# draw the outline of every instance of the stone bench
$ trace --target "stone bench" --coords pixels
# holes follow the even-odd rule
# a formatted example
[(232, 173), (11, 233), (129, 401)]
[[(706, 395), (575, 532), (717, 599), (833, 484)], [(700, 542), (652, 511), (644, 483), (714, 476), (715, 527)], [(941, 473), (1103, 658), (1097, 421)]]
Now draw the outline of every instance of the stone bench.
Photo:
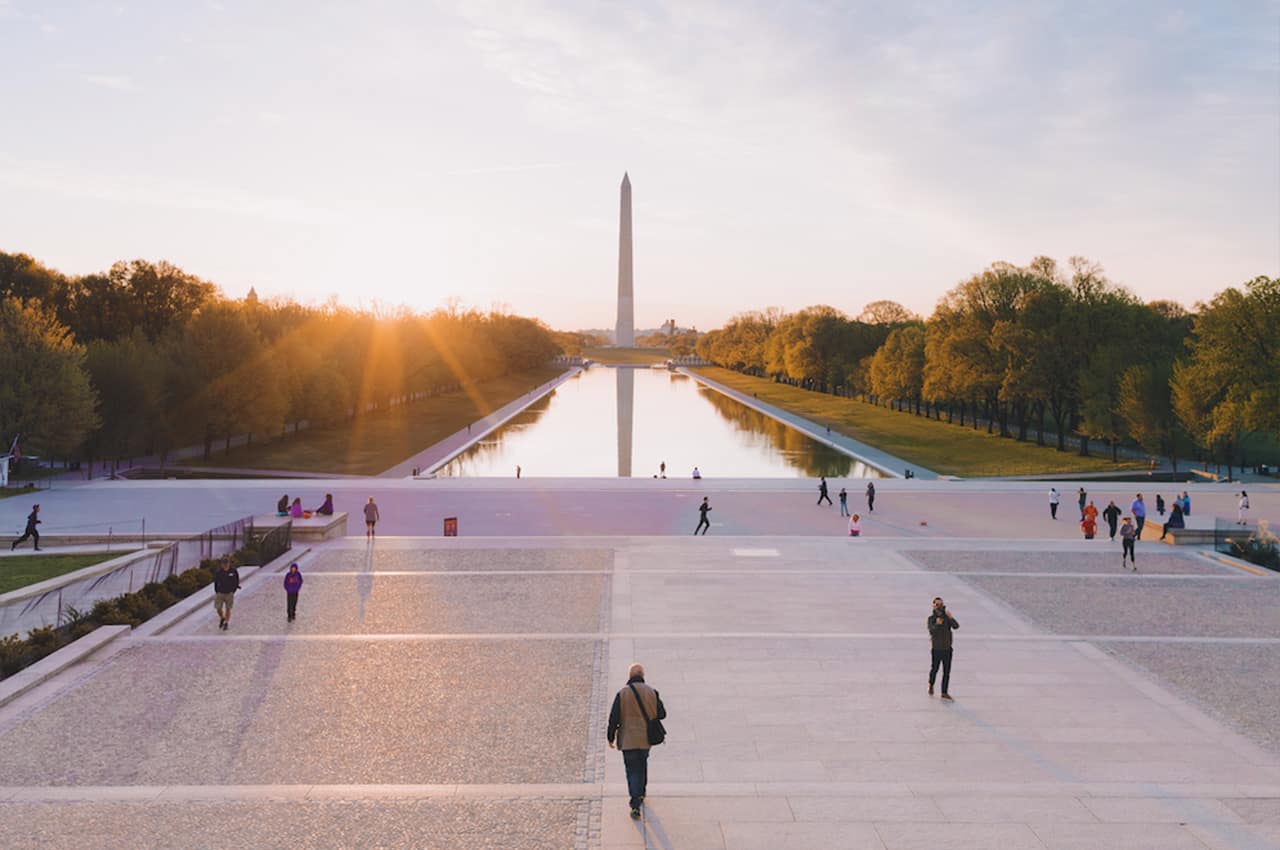
[[(1170, 528), (1164, 541), (1170, 545), (1211, 545), (1215, 543), (1216, 520), (1211, 516), (1193, 516), (1184, 518), (1185, 528)], [(1159, 530), (1164, 522), (1153, 523), (1149, 515), (1145, 531), (1155, 529), (1155, 539), (1159, 541)]]
[(346, 536), (348, 512), (336, 512), (328, 516), (316, 514), (309, 518), (295, 519), (286, 516), (282, 517), (274, 514), (255, 516), (252, 521), (255, 529), (270, 529), (288, 522), (292, 522), (291, 538), (295, 541), (313, 542)]

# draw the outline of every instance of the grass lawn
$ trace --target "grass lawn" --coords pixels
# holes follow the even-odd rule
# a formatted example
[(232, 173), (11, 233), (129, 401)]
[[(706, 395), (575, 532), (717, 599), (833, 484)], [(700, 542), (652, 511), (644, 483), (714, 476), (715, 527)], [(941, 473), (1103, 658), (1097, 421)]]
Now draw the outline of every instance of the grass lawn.
[(4, 593), (68, 573), (121, 556), (122, 552), (17, 555), (0, 558), (0, 593)]
[(829, 424), (835, 431), (939, 473), (971, 477), (1109, 471), (1147, 468), (1141, 461), (1133, 460), (1112, 464), (1108, 457), (1080, 457), (1072, 451), (1059, 453), (1053, 448), (987, 435), (985, 428), (978, 430), (898, 412), (854, 400), (813, 392), (717, 367), (697, 367), (693, 370), (726, 386), (747, 393), (755, 393), (760, 400), (824, 425)]
[(626, 348), (597, 347), (583, 349), (582, 356), (604, 364), (642, 364), (661, 363), (670, 358), (670, 353), (667, 349), (649, 348)]
[(475, 384), (462, 390), (357, 418), (336, 427), (308, 429), (271, 441), (214, 453), (208, 462), (198, 457), (188, 460), (188, 465), (365, 475), (377, 475), (564, 372), (564, 366), (549, 364), (543, 367)]

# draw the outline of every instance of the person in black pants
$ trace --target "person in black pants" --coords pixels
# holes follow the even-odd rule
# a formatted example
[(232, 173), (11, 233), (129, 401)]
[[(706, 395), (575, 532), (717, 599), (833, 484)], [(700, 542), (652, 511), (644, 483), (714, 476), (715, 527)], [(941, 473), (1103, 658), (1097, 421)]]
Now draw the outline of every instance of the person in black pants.
[(1109, 528), (1110, 539), (1114, 541), (1117, 531), (1117, 526), (1121, 511), (1112, 499), (1103, 513), (1103, 516), (1107, 523)]
[(868, 483), (866, 490), (866, 498), (869, 512), (874, 512), (874, 502), (876, 493), (873, 481)]
[(942, 669), (941, 698), (945, 700), (951, 700), (949, 693), (949, 683), (953, 654), (952, 630), (959, 628), (959, 624), (947, 609), (943, 600), (939, 597), (933, 599), (933, 607), (927, 621), (931, 642), (931, 663), (928, 692), (933, 695), (936, 676), (940, 665)]
[(829, 496), (828, 487), (825, 477), (822, 477), (819, 486), (819, 497), (817, 503), (819, 506), (825, 499), (828, 505), (832, 505), (832, 502)]
[(711, 526), (707, 515), (712, 509), (709, 504), (709, 497), (704, 497), (703, 501), (699, 507), (700, 517), (699, 523), (695, 529), (694, 535), (697, 536), (700, 530), (705, 537), (706, 530)]
[(39, 504), (35, 504), (27, 519), (25, 530), (22, 536), (11, 543), (11, 551), (29, 538), (34, 538), (34, 551), (41, 551), (39, 544), (40, 536), (36, 526), (42, 522), (38, 517), (40, 506)]

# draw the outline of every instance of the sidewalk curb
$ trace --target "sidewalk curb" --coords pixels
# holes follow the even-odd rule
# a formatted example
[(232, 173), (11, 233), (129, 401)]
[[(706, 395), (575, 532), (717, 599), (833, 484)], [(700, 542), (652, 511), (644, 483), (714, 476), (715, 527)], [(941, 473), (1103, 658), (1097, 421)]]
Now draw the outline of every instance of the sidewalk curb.
[(126, 625), (101, 626), (43, 659), (0, 682), (0, 706), (3, 706), (61, 673), (69, 667), (83, 660), (116, 639), (130, 631), (130, 627)]

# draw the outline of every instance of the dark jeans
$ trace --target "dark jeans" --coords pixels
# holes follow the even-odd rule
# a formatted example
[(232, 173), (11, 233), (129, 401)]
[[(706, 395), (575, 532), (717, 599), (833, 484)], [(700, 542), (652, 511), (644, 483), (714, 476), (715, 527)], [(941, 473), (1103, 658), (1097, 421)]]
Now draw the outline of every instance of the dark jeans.
[(1058, 508), (1058, 503), (1050, 503), (1051, 518), (1056, 519), (1057, 512)]
[(700, 521), (698, 525), (695, 529), (694, 535), (696, 536), (701, 530), (705, 536), (705, 529), (709, 529), (710, 525), (709, 520), (704, 517)]
[(1122, 538), (1122, 564), (1127, 556), (1130, 561), (1136, 564), (1135, 553), (1135, 543), (1133, 538)]
[(1135, 518), (1136, 524), (1136, 531), (1135, 538), (1140, 539), (1143, 528), (1145, 524), (1145, 516), (1139, 516)]
[(947, 694), (949, 689), (949, 683), (953, 654), (953, 650), (948, 649), (944, 650), (931, 650), (932, 659), (928, 684), (933, 685), (940, 665), (942, 669), (941, 693)]
[(1117, 532), (1117, 523), (1108, 521), (1108, 525), (1109, 529), (1110, 539), (1114, 540)]
[(847, 505), (847, 501), (842, 499), (840, 503), (841, 507), (841, 516), (850, 516)]
[(287, 593), (287, 617), (291, 620), (295, 618), (299, 593)]
[(817, 504), (821, 504), (823, 500), (826, 500), (827, 504), (830, 505), (833, 503), (827, 493), (824, 492), (820, 494)]
[(874, 502), (876, 496), (872, 495), (867, 497), (868, 508), (869, 512), (874, 512)]
[(39, 548), (39, 542), (40, 536), (38, 531), (33, 527), (28, 527), (22, 536), (12, 543), (11, 548), (15, 548), (29, 538), (33, 538), (33, 544), (35, 548)]
[(645, 749), (622, 750), (630, 799), (631, 808), (637, 808), (646, 794), (647, 782), (647, 763), (649, 750)]

